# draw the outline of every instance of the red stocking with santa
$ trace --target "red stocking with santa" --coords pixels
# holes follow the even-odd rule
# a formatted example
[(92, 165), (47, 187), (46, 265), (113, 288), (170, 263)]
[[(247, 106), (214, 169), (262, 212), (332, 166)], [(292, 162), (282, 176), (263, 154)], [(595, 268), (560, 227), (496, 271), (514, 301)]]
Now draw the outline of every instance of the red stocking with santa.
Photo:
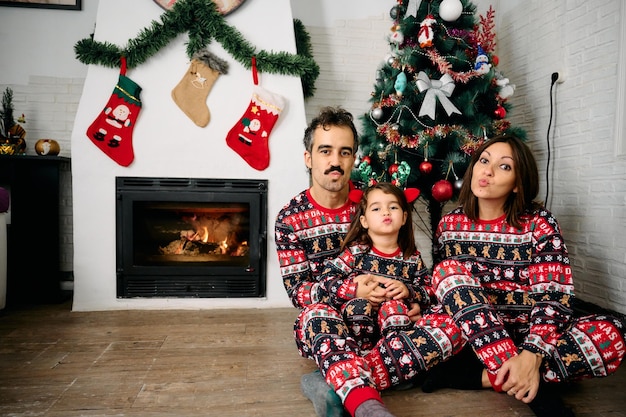
[(254, 86), (253, 95), (247, 109), (241, 118), (229, 132), (226, 139), (227, 144), (236, 152), (252, 167), (258, 170), (265, 170), (269, 165), (269, 136), (285, 105), (285, 100), (282, 96), (272, 93), (258, 85), (258, 79), (255, 58), (252, 58), (252, 67)]
[(135, 159), (132, 145), (132, 134), (141, 106), (140, 95), (141, 87), (125, 76), (126, 70), (126, 59), (122, 56), (119, 79), (108, 102), (102, 111), (87, 130), (87, 135), (91, 141), (107, 155), (121, 166), (128, 166)]

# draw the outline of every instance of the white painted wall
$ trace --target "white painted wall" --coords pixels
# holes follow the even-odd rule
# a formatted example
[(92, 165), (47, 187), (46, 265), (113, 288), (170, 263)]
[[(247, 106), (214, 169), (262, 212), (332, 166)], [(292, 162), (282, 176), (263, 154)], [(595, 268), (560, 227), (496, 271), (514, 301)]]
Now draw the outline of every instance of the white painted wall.
[(13, 85), (27, 85), (31, 76), (39, 76), (59, 78), (85, 78), (87, 67), (76, 60), (73, 47), (77, 40), (87, 37), (94, 31), (95, 19), (99, 0), (82, 0), (82, 11), (12, 7), (0, 6), (0, 57), (0, 84)]

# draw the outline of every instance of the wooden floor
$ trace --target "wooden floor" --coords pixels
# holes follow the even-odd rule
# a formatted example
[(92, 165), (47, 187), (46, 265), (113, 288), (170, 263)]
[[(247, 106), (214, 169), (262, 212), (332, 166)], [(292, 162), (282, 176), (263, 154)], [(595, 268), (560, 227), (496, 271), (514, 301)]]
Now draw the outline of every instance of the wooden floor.
[[(314, 364), (298, 355), (292, 336), (292, 324), (296, 314), (296, 309), (166, 311), (70, 312), (70, 302), (64, 304), (24, 307), (0, 312), (0, 416), (55, 416), (62, 417), (85, 416), (210, 416), (315, 417), (312, 405), (301, 393), (299, 385), (300, 375), (314, 370)], [(384, 392), (383, 397), (390, 410), (399, 417), (442, 416), (533, 416), (528, 407), (504, 395), (489, 391), (465, 391), (443, 390), (427, 395), (417, 388), (406, 391)], [(626, 416), (626, 368), (611, 377), (587, 381), (575, 385), (565, 398), (579, 417)]]

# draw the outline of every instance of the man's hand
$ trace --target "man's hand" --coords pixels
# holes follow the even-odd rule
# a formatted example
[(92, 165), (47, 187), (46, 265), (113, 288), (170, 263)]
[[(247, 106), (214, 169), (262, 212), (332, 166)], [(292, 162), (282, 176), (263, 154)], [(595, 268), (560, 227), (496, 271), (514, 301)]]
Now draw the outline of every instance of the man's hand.
[(385, 296), (386, 292), (386, 289), (379, 286), (379, 282), (377, 281), (375, 276), (370, 274), (365, 274), (354, 277), (354, 280), (357, 284), (356, 297), (366, 299), (375, 305), (378, 305), (386, 300)]
[(410, 294), (408, 287), (401, 281), (389, 278), (379, 277), (374, 277), (378, 282), (381, 285), (386, 289), (386, 298), (389, 300), (393, 299), (398, 300), (407, 299)]
[(540, 375), (539, 371), (542, 361), (542, 357), (524, 349), (520, 354), (506, 361), (499, 370), (495, 383), (497, 385), (502, 385), (502, 390), (508, 394), (525, 403), (530, 403), (535, 397), (539, 389)]

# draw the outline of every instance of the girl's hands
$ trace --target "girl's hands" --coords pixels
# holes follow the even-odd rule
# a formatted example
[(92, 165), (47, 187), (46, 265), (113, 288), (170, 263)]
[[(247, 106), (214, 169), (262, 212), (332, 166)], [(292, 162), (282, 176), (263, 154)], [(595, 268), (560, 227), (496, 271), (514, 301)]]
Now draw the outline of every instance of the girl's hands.
[[(365, 274), (354, 277), (354, 281), (357, 283), (356, 298), (364, 298), (376, 305), (391, 299), (398, 300), (407, 299), (410, 294), (408, 287), (401, 281), (369, 274)], [(418, 305), (418, 310), (411, 313), (416, 316), (420, 314)], [(415, 322), (419, 319), (415, 318)]]

